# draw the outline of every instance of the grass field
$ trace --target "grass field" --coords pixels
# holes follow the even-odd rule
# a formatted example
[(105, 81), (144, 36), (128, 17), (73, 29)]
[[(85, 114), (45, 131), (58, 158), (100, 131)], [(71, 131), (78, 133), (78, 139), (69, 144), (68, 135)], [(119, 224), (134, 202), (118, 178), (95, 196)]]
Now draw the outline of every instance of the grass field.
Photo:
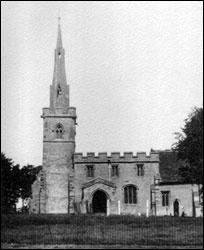
[(163, 217), (151, 217), (147, 218), (143, 217), (127, 216), (109, 216), (83, 215), (79, 216), (69, 215), (27, 215), (19, 214), (17, 215), (2, 215), (1, 238), (2, 243), (39, 244), (96, 244), (108, 245), (115, 244), (130, 245), (134, 244), (139, 245), (195, 245), (199, 246), (203, 245), (203, 218), (185, 218)]

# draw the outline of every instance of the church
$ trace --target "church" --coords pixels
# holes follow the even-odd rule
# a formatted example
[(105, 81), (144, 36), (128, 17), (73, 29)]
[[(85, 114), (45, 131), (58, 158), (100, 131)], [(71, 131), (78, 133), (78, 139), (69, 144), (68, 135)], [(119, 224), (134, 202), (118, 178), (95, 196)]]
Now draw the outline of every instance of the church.
[(30, 213), (61, 214), (85, 214), (100, 213), (109, 215), (116, 214), (132, 214), (137, 216), (144, 215), (195, 216), (201, 216), (201, 205), (199, 194), (199, 186), (191, 184), (184, 184), (178, 172), (179, 166), (183, 163), (176, 160), (176, 153), (171, 151), (160, 151), (152, 150), (148, 155), (144, 152), (139, 152), (135, 154), (132, 152), (125, 152), (121, 154), (118, 152), (112, 152), (109, 156), (105, 151), (97, 154), (90, 152), (85, 155), (75, 152), (76, 120), (77, 116), (75, 107), (70, 106), (69, 99), (70, 93), (66, 78), (65, 67), (65, 51), (63, 47), (60, 23), (59, 22), (55, 54), (54, 71), (52, 84), (50, 87), (50, 106), (43, 109), (42, 115), (43, 121), (43, 167), (32, 187), (32, 198), (30, 202)]

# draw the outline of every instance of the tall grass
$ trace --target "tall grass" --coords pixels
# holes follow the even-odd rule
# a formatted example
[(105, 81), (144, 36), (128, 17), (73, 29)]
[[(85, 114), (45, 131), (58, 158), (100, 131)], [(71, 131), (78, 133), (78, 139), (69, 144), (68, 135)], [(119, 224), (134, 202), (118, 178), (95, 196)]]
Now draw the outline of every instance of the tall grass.
[(43, 214), (36, 215), (20, 214), (15, 215), (2, 215), (2, 221), (1, 234), (2, 242), (7, 243), (27, 243), (38, 244), (36, 243), (53, 244), (67, 243), (74, 244), (125, 244), (166, 245), (203, 245), (203, 220), (200, 218), (185, 218), (163, 217), (153, 217), (117, 216), (108, 216), (110, 217), (95, 215), (79, 215), (51, 214), (47, 215)]

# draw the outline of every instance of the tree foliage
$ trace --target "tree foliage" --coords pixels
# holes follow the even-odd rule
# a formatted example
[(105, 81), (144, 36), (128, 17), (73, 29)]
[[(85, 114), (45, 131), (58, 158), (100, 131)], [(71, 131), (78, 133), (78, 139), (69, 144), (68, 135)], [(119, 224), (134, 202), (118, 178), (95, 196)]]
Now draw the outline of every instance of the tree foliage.
[(183, 160), (187, 163), (180, 168), (180, 172), (182, 177), (183, 177), (185, 182), (197, 184), (203, 184), (203, 108), (195, 108), (189, 115), (185, 122), (184, 128), (182, 128), (182, 133), (176, 133), (177, 142), (174, 146), (174, 150), (178, 152), (178, 158)]
[(14, 165), (12, 160), (8, 158), (2, 153), (1, 154), (1, 209), (4, 213), (4, 211), (11, 212), (15, 209), (15, 205), (17, 201), (20, 196), (20, 191), (19, 178), (18, 180), (20, 170), (18, 165)]
[(38, 173), (41, 169), (41, 166), (35, 167), (32, 165), (23, 166), (21, 169), (19, 165), (14, 165), (13, 161), (10, 159), (6, 157), (4, 153), (1, 153), (1, 211), (4, 213), (8, 213), (15, 212), (15, 210), (16, 204), (19, 198), (25, 199), (31, 197), (31, 191), (32, 185), (36, 178)]
[(24, 199), (31, 197), (32, 193), (32, 185), (33, 183), (36, 179), (38, 173), (41, 169), (42, 168), (41, 166), (35, 167), (33, 165), (29, 165), (29, 163), (27, 166), (23, 166), (21, 169), (20, 174), (20, 181), (21, 185), (20, 194), (21, 198)]

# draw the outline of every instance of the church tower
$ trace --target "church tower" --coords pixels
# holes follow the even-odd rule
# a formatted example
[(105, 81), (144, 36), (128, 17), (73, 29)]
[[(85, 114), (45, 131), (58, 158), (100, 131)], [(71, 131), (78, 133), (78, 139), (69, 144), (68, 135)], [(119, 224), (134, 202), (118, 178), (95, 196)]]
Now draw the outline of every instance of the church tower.
[(43, 108), (43, 113), (41, 117), (43, 118), (43, 170), (41, 174), (41, 181), (40, 200), (39, 204), (41, 213), (71, 213), (73, 209), (74, 192), (73, 181), (73, 155), (75, 151), (76, 117), (76, 110), (74, 107), (70, 107), (69, 100), (69, 85), (67, 85), (65, 66), (65, 51), (62, 44), (62, 39), (60, 23), (60, 19), (59, 18), (57, 41), (54, 58), (54, 71), (52, 84), (50, 87), (50, 108)]

